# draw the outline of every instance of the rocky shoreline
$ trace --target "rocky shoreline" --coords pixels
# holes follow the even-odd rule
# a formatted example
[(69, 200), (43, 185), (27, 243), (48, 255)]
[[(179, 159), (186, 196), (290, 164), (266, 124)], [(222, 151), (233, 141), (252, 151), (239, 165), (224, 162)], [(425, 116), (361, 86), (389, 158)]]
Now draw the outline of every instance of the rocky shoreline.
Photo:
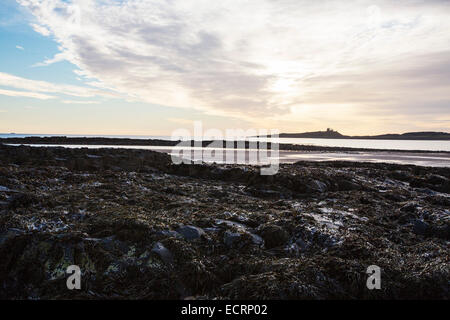
[[(257, 167), (241, 165), (173, 165), (167, 154), (144, 150), (108, 149), (75, 149), (0, 145), (0, 299), (399, 299), (449, 299), (450, 168), (435, 168), (388, 164), (341, 162), (302, 162), (281, 165), (276, 176), (261, 176)], [(368, 290), (366, 268), (377, 264), (382, 270), (382, 290)], [(68, 290), (66, 268), (74, 264), (82, 268), (81, 290)]]

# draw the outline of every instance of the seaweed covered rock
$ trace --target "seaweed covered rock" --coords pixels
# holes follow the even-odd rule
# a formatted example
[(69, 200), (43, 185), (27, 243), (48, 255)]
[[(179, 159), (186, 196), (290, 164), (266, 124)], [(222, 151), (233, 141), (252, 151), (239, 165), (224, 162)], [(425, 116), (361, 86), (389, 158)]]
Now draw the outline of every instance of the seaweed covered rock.
[[(270, 177), (259, 175), (259, 168), (253, 166), (205, 164), (179, 166), (172, 164), (168, 155), (144, 150), (37, 148), (0, 145), (0, 299), (186, 299), (395, 299), (449, 299), (450, 272), (448, 262), (450, 198), (447, 187), (450, 169), (367, 163), (335, 162), (301, 162), (291, 165), (282, 164), (278, 174)], [(382, 290), (368, 290), (366, 269), (369, 265), (378, 265), (382, 271)], [(67, 290), (67, 268), (72, 264), (81, 268), (81, 290)]]
[(176, 232), (180, 234), (184, 239), (189, 240), (193, 240), (198, 239), (205, 235), (205, 233), (201, 228), (189, 225), (187, 226), (182, 226), (177, 229)]
[(271, 248), (284, 245), (288, 242), (289, 238), (289, 233), (285, 231), (282, 227), (275, 225), (267, 225), (262, 227), (261, 227), (259, 232), (261, 236), (264, 240), (265, 246), (267, 248)]

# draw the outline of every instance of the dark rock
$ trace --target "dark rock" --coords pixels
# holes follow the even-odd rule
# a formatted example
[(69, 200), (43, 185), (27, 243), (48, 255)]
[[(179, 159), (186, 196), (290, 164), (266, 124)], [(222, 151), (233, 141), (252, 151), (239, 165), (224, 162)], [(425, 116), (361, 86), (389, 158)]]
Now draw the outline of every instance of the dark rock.
[(25, 232), (21, 230), (16, 228), (11, 228), (7, 230), (5, 231), (7, 232), (0, 233), (0, 245), (8, 239), (12, 238), (16, 236), (24, 233)]
[(151, 251), (152, 252), (158, 255), (165, 263), (169, 264), (173, 264), (174, 260), (172, 254), (161, 242), (156, 242)]
[(268, 190), (257, 188), (255, 188), (251, 187), (253, 188), (248, 188), (246, 189), (249, 194), (255, 197), (273, 199), (280, 199), (280, 197), (282, 197), (280, 192), (272, 190)]
[(411, 179), (411, 175), (409, 172), (398, 170), (396, 170), (389, 173), (388, 176), (393, 179), (406, 182), (410, 180)]
[(422, 188), (427, 187), (427, 185), (424, 179), (417, 178), (413, 178), (410, 182), (410, 186), (416, 188)]
[(444, 183), (439, 187), (439, 191), (445, 193), (449, 194), (450, 192), (450, 181), (448, 181)]
[(322, 193), (327, 191), (327, 185), (324, 183), (318, 180), (313, 180), (310, 185), (310, 188), (315, 191), (318, 192)]
[(445, 224), (441, 226), (434, 227), (432, 231), (432, 234), (437, 237), (440, 238), (444, 239), (448, 241), (450, 240), (450, 224), (448, 223)]
[(245, 247), (252, 246), (262, 247), (264, 244), (264, 240), (259, 236), (255, 234), (248, 232), (244, 231), (240, 232), (235, 232), (225, 231), (223, 240), (226, 246), (230, 248), (236, 248), (240, 249)]
[(429, 224), (421, 220), (415, 220), (413, 226), (413, 231), (415, 234), (424, 236), (428, 234), (431, 228), (430, 228)]
[(259, 233), (263, 239), (265, 244), (265, 247), (269, 249), (275, 247), (283, 245), (289, 240), (289, 235), (282, 227), (275, 225), (269, 225), (261, 228)]
[(19, 193), (12, 196), (10, 201), (8, 206), (12, 209), (21, 208), (26, 208), (38, 203), (39, 203), (39, 199), (34, 195), (30, 193)]
[(415, 213), (417, 210), (419, 206), (418, 205), (416, 202), (411, 202), (406, 204), (400, 208), (400, 211), (408, 213)]
[(429, 237), (441, 238), (442, 239), (449, 240), (450, 238), (450, 224), (446, 223), (445, 224), (436, 226), (437, 225), (431, 225), (421, 220), (415, 220), (413, 226), (413, 232), (418, 235)]
[(240, 222), (238, 222), (230, 220), (217, 219), (216, 218), (215, 223), (219, 225), (223, 224), (228, 226), (229, 227), (234, 227), (239, 229), (246, 230), (247, 228), (247, 226)]
[(205, 233), (201, 228), (193, 226), (187, 225), (189, 226), (182, 226), (176, 230), (184, 239), (189, 240), (193, 240), (198, 239), (205, 235)]
[(344, 179), (339, 179), (337, 182), (339, 190), (340, 191), (345, 191), (360, 190), (361, 188), (362, 187), (358, 184), (348, 180)]
[(182, 237), (178, 232), (171, 230), (161, 230), (163, 231), (159, 231), (155, 234), (169, 237), (182, 238)]
[(448, 179), (445, 177), (438, 175), (434, 174), (427, 176), (426, 182), (433, 185), (442, 185), (448, 182)]
[(450, 198), (445, 197), (441, 196), (427, 196), (425, 200), (430, 203), (436, 205), (447, 207), (450, 207)]
[(240, 233), (227, 231), (224, 234), (224, 241), (225, 245), (231, 248), (232, 247), (236, 244), (236, 242), (240, 241), (242, 236)]
[(249, 233), (250, 236), (253, 244), (259, 246), (263, 246), (264, 244), (264, 240), (259, 236), (255, 234), (251, 233)]
[(400, 194), (392, 192), (388, 192), (384, 194), (384, 198), (391, 201), (399, 202), (403, 202), (408, 199), (404, 196)]
[(428, 188), (432, 190), (444, 193), (450, 193), (450, 179), (440, 175), (436, 175), (432, 174), (433, 175), (429, 175), (424, 178), (415, 178), (410, 182), (410, 186), (416, 188)]
[(428, 188), (416, 188), (416, 192), (422, 193), (427, 195), (431, 195), (432, 196), (437, 194), (437, 192), (432, 190)]

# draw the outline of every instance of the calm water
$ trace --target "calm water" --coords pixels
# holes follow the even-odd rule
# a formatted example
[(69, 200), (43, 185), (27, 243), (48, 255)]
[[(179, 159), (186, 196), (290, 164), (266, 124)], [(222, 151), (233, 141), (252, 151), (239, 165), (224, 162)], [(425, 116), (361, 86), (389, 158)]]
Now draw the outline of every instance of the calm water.
[[(375, 149), (400, 150), (416, 150), (439, 151), (450, 151), (450, 141), (434, 141), (412, 140), (364, 140), (342, 139), (319, 139), (297, 138), (280, 138), (278, 142), (283, 143), (321, 146), (336, 147), (364, 148)], [(143, 136), (121, 135), (63, 135), (70, 137), (96, 137), (119, 138), (144, 139), (156, 139), (171, 140), (171, 136)], [(61, 134), (57, 135), (45, 134), (0, 134), (0, 138), (17, 137), (40, 136), (64, 136)], [(271, 138), (250, 138), (251, 141), (271, 141)]]

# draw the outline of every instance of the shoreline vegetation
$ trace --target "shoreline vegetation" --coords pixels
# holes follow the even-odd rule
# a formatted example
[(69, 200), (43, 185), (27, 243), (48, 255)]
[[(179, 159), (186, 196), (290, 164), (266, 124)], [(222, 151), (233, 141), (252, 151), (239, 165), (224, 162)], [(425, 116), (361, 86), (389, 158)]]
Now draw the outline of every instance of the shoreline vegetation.
[[(38, 137), (0, 138), (0, 144), (18, 144), (35, 145), (33, 144), (44, 145), (84, 145), (139, 146), (165, 146), (169, 147), (178, 145), (182, 140), (175, 141), (159, 139), (145, 139), (123, 138), (89, 137), (68, 137), (64, 136)], [(395, 152), (408, 153), (412, 152), (417, 153), (450, 153), (447, 151), (416, 150), (386, 149), (338, 147), (331, 147), (295, 144), (283, 143), (278, 143), (278, 149), (285, 151), (297, 151), (336, 152)], [(241, 143), (244, 143), (246, 150), (253, 145), (248, 141), (234, 141), (232, 148), (240, 148)], [(202, 147), (207, 147), (214, 141), (208, 140), (201, 141)], [(223, 148), (228, 148), (227, 141), (222, 141)], [(271, 149), (272, 145), (269, 141), (264, 148)], [(191, 146), (194, 147), (196, 142), (195, 140), (190, 140)]]
[[(323, 162), (300, 161), (293, 164), (281, 164), (279, 172), (273, 176), (261, 176), (257, 166), (205, 164), (173, 164), (169, 155), (148, 150), (112, 149), (76, 149), (52, 147), (12, 146), (0, 144), (0, 284), (0, 299), (331, 299), (448, 299), (450, 272), (448, 262), (448, 242), (450, 238), (450, 168), (434, 168), (409, 165), (365, 163), (343, 161)], [(66, 290), (66, 267), (76, 264), (82, 269), (81, 290)], [(366, 269), (373, 264), (381, 267), (381, 290), (368, 290)]]

